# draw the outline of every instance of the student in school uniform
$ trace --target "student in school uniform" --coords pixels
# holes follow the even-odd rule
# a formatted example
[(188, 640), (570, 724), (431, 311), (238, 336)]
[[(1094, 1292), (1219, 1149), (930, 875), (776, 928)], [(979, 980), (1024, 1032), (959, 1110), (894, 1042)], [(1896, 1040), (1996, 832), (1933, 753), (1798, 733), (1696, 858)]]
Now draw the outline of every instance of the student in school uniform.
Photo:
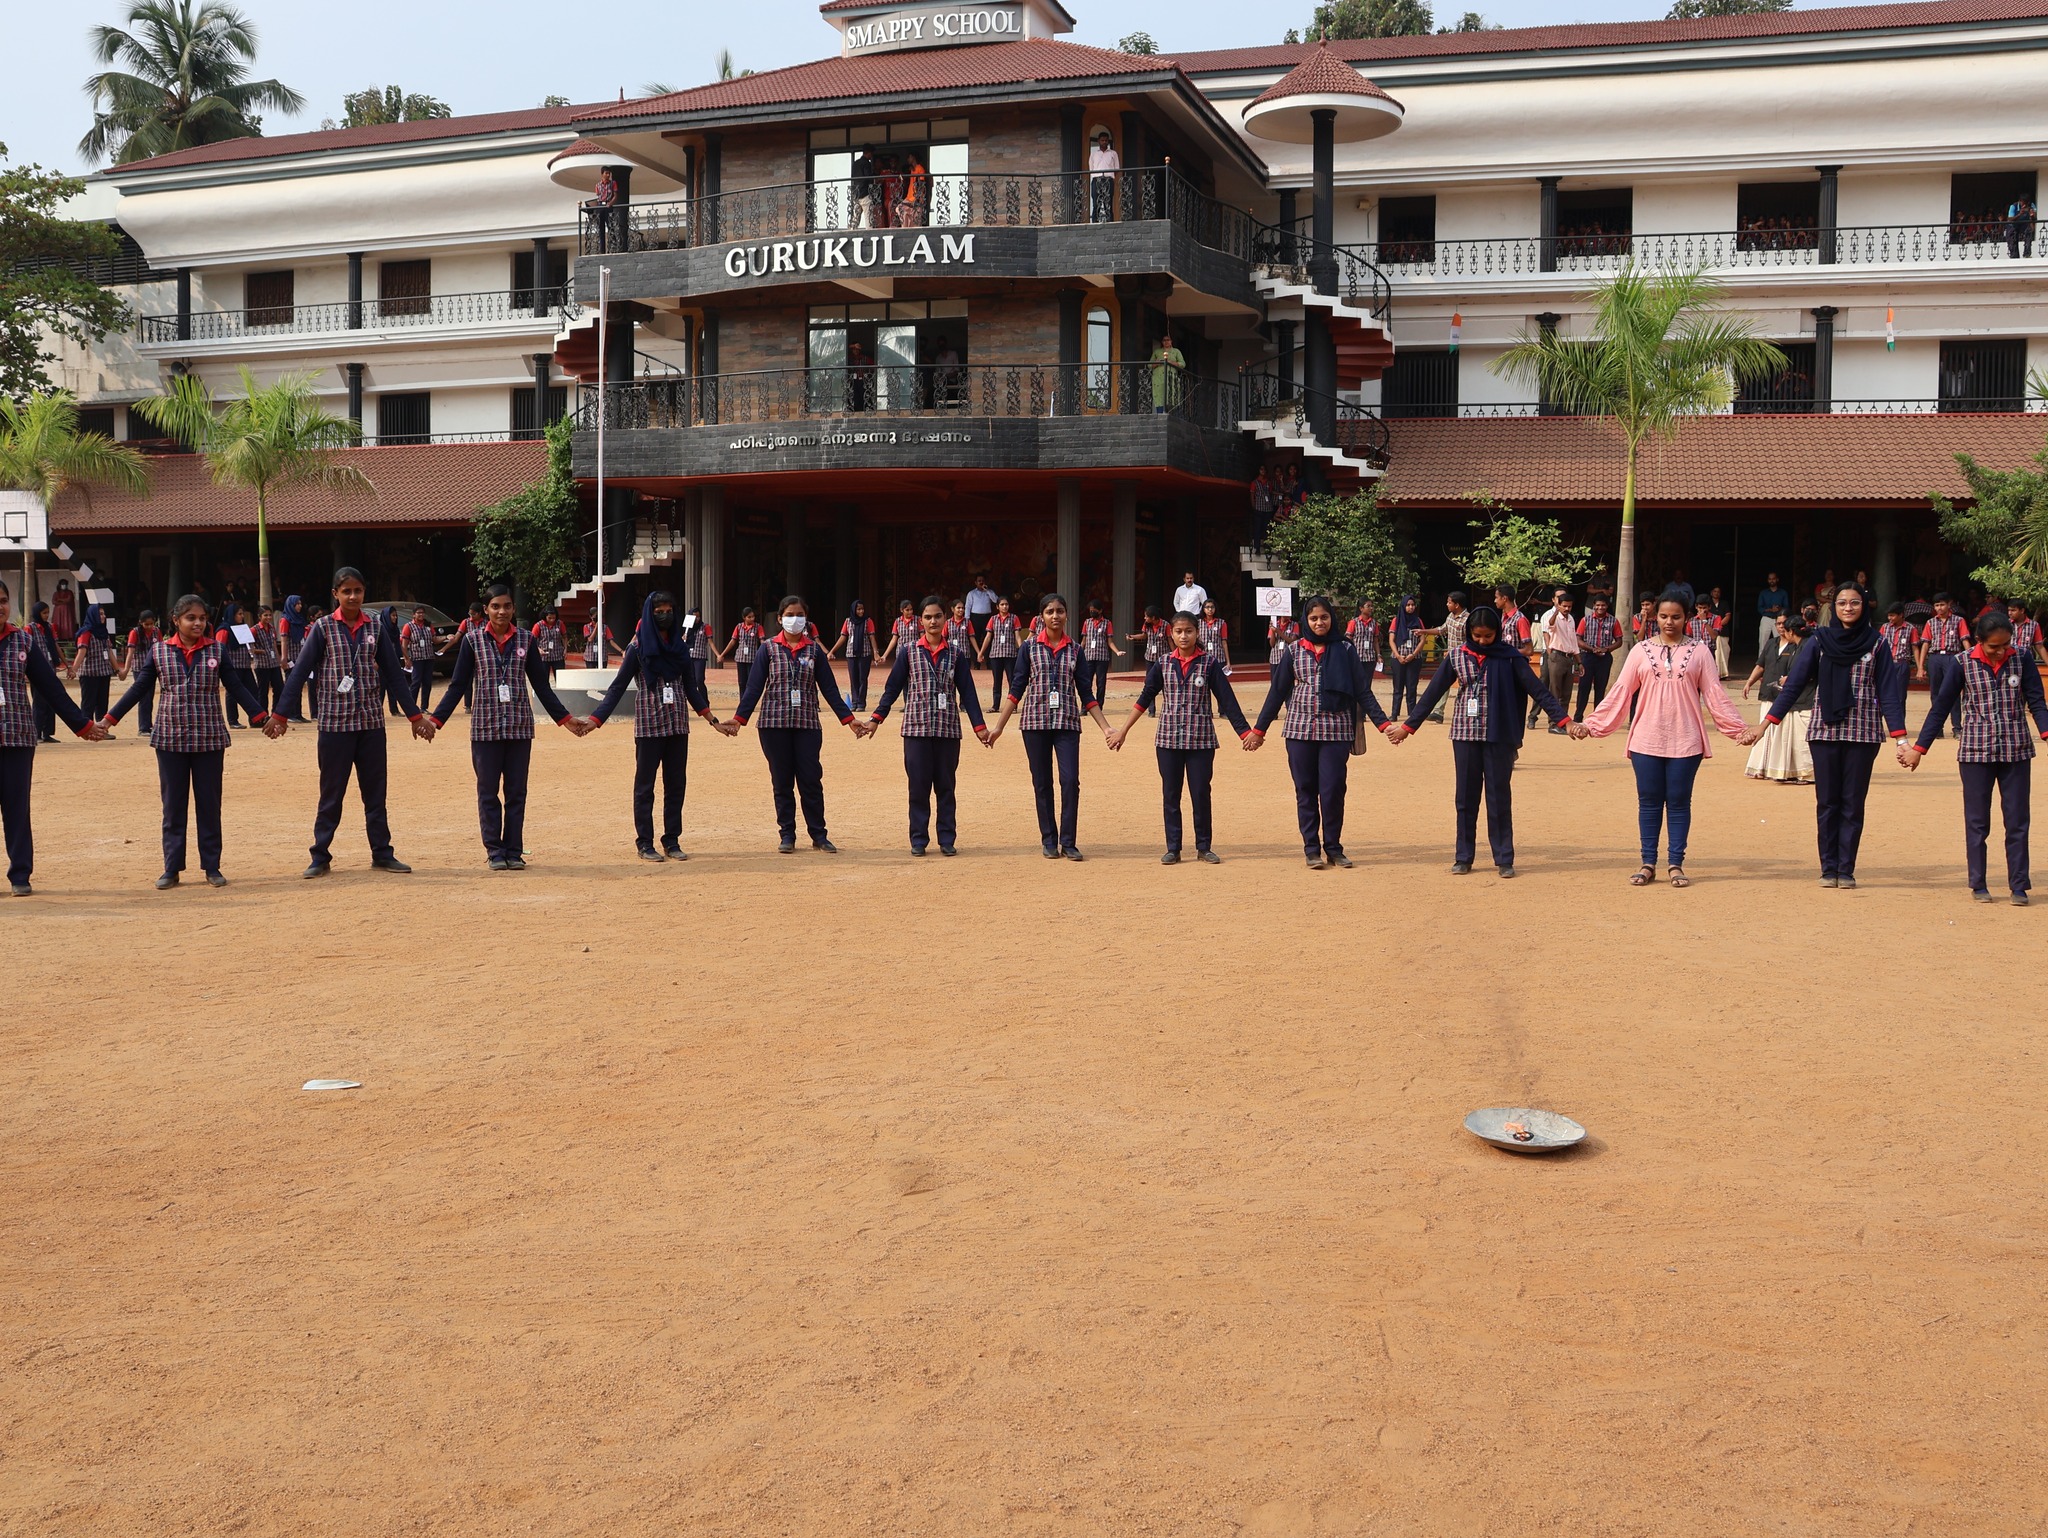
[[(593, 669), (617, 661), (622, 654), (610, 625), (604, 627), (601, 646), (595, 616), (583, 624), (581, 631), (584, 666)], [(458, 635), (458, 645), (462, 637)]]
[[(871, 734), (880, 727), (896, 700), (903, 701), (902, 742), (908, 789), (909, 843), (914, 856), (924, 857), (932, 839), (933, 803), (936, 798), (936, 835), (942, 857), (957, 854), (957, 774), (962, 744), (960, 713), (964, 709), (975, 734), (985, 747), (994, 745), (980, 708), (972, 670), (946, 636), (947, 608), (936, 594), (926, 598), (920, 610), (920, 639), (907, 649), (899, 649), (868, 725)], [(984, 644), (995, 639), (997, 621), (1008, 618), (1011, 647), (1015, 646), (1016, 621), (1003, 598), (991, 618)]]
[[(1363, 602), (1358, 612), (1346, 624), (1345, 633), (1366, 675), (1367, 688), (1371, 689), (1379, 658), (1378, 622), (1370, 599)], [(1300, 638), (1301, 628), (1297, 620), (1290, 618), (1285, 621), (1286, 631), (1269, 653), (1269, 664), (1277, 664), (1286, 645)]]
[[(1268, 660), (1269, 666), (1278, 662), (1288, 645), (1299, 637), (1300, 629), (1298, 622), (1293, 617), (1276, 615), (1269, 619), (1268, 632)], [(1358, 644), (1358, 618), (1354, 617), (1346, 628), (1355, 650)], [(1369, 647), (1376, 643), (1367, 641)]]
[(1390, 741), (1397, 744), (1418, 730), (1455, 681), (1460, 687), (1449, 730), (1455, 770), (1454, 802), (1456, 823), (1453, 875), (1470, 874), (1476, 855), (1477, 818), (1483, 792), (1490, 852), (1499, 878), (1511, 879), (1517, 874), (1512, 815), (1512, 776), (1525, 729), (1523, 704), (1530, 701), (1551, 717), (1554, 730), (1570, 720), (1569, 712), (1547, 681), (1539, 679), (1518, 648), (1503, 641), (1499, 612), (1483, 607), (1472, 613), (1465, 644), (1445, 657), (1406, 719), (1386, 729)]
[(296, 719), (300, 700), (309, 683), (314, 691), (319, 794), (310, 863), (301, 874), (311, 880), (330, 873), (332, 839), (340, 823), (343, 799), (352, 775), (357, 781), (374, 869), (407, 874), (411, 868), (395, 856), (387, 814), (388, 769), (383, 697), (398, 703), (412, 723), (415, 735), (429, 741), (435, 730), (414, 705), (394, 635), (362, 607), (367, 585), (360, 570), (346, 566), (337, 569), (334, 580), (335, 610), (310, 623), (285, 687), (284, 715)]
[[(26, 629), (32, 644), (46, 662), (53, 677), (64, 667), (64, 660), (50, 619), (51, 607), (48, 602), (37, 602), (31, 612), (32, 618)], [(39, 692), (34, 697), (32, 712), (35, 724), (37, 741), (41, 743), (56, 743), (55, 729), (59, 713), (44, 695)]]
[(699, 690), (706, 688), (708, 671), (714, 647), (699, 606), (691, 605), (685, 609), (681, 623), (686, 635), (691, 670)]
[(106, 714), (114, 670), (114, 648), (102, 607), (97, 604), (88, 604), (78, 630), (73, 655), (67, 670), (68, 675), (79, 682), (79, 704), (89, 717), (97, 720)]
[(1227, 672), (1229, 664), (1229, 626), (1221, 617), (1214, 599), (1204, 599), (1198, 614), (1199, 636), (1202, 651), (1219, 668)]
[(1284, 735), (1306, 861), (1310, 869), (1353, 866), (1342, 846), (1349, 766), (1361, 715), (1384, 733), (1389, 720), (1369, 688), (1353, 650), (1343, 644), (1334, 608), (1328, 598), (1312, 597), (1303, 607), (1304, 634), (1272, 670), (1269, 691), (1254, 727), (1250, 746), (1257, 748), (1283, 705), (1287, 708)]
[(855, 718), (844, 702), (824, 648), (814, 638), (805, 600), (792, 594), (778, 605), (778, 631), (764, 645), (731, 723), (743, 728), (758, 710), (757, 737), (768, 765), (780, 839), (779, 853), (795, 851), (795, 825), (799, 802), (813, 847), (821, 852), (838, 853), (827, 832), (821, 759), (822, 731), (818, 706), (821, 698), (839, 722), (862, 738), (872, 729)]
[(1903, 602), (1895, 601), (1888, 606), (1885, 622), (1881, 628), (1881, 635), (1891, 651), (1894, 664), (1904, 669), (1904, 674), (1909, 680), (1915, 668), (1915, 651), (1918, 629), (1905, 618)]
[(898, 615), (892, 623), (890, 640), (881, 657), (882, 662), (889, 662), (907, 647), (915, 644), (919, 637), (920, 629), (912, 601), (905, 599), (900, 601)]
[[(601, 727), (613, 714), (629, 686), (639, 679), (634, 712), (635, 769), (632, 808), (639, 859), (654, 862), (688, 859), (680, 848), (682, 813), (687, 787), (689, 713), (692, 709), (713, 728), (728, 736), (737, 731), (713, 716), (701, 675), (694, 668), (672, 593), (656, 589), (646, 598), (638, 628), (626, 649), (612, 683), (591, 717), (592, 728)], [(663, 781), (663, 829), (660, 850), (656, 850), (653, 821), (654, 781), (658, 771)]]
[(847, 667), (846, 700), (851, 709), (858, 711), (866, 708), (868, 681), (876, 650), (876, 626), (868, 615), (863, 601), (855, 598), (827, 657), (838, 657), (843, 649)]
[[(1020, 728), (1032, 778), (1042, 848), (1045, 858), (1080, 861), (1083, 857), (1077, 846), (1080, 720), (1086, 714), (1107, 734), (1109, 728), (1099, 701), (1091, 691), (1091, 681), (1079, 664), (1079, 648), (1068, 632), (1068, 606), (1062, 594), (1049, 593), (1040, 601), (1037, 632), (1021, 646), (1001, 712), (990, 733), (991, 744), (999, 738), (1013, 714), (1021, 714)], [(1059, 793), (1058, 814), (1055, 818), (1055, 778)]]
[(1501, 618), (1502, 631), (1501, 639), (1520, 650), (1524, 657), (1534, 661), (1534, 633), (1528, 616), (1523, 613), (1513, 592), (1506, 588), (1497, 586), (1494, 591), (1494, 605)]
[(1608, 599), (1603, 596), (1593, 599), (1590, 613), (1578, 622), (1578, 633), (1583, 670), (1578, 681), (1573, 719), (1584, 721), (1589, 695), (1595, 709), (1604, 701), (1610, 682), (1614, 654), (1620, 647), (1620, 633)]
[(1145, 681), (1125, 723), (1107, 734), (1108, 747), (1116, 752), (1156, 700), (1160, 706), (1154, 749), (1162, 782), (1165, 849), (1161, 864), (1179, 864), (1183, 853), (1182, 787), (1191, 806), (1197, 860), (1207, 863), (1221, 863), (1212, 848), (1212, 780), (1218, 740), (1212, 714), (1219, 708), (1249, 752), (1253, 734), (1223, 667), (1202, 643), (1199, 615), (1176, 613), (1171, 628), (1173, 652), (1148, 666)]
[(7, 878), (14, 897), (32, 896), (31, 878), (34, 860), (31, 799), (34, 756), (39, 737), (38, 711), (48, 711), (53, 722), (59, 717), (78, 735), (90, 741), (104, 740), (106, 729), (86, 715), (72, 700), (49, 657), (46, 637), (11, 625), (11, 590), (0, 582), (0, 816), (8, 862)]
[(1670, 588), (1654, 604), (1656, 635), (1629, 651), (1611, 694), (1584, 722), (1573, 723), (1569, 735), (1580, 741), (1627, 728), (1626, 749), (1636, 778), (1641, 866), (1629, 879), (1634, 887), (1654, 883), (1659, 840), (1668, 825), (1670, 885), (1680, 889), (1692, 884), (1683, 866), (1689, 847), (1692, 790), (1701, 762), (1712, 753), (1701, 721), (1703, 708), (1723, 734), (1745, 747), (1757, 740), (1763, 728), (1744, 725), (1719, 679), (1711, 649), (1685, 634), (1691, 608), (1689, 591)]
[(566, 661), (566, 634), (557, 607), (548, 606), (534, 624), (531, 631), (534, 643), (548, 672), (549, 679), (552, 684)]
[[(144, 609), (139, 613), (137, 626), (129, 632), (125, 653), (121, 664), (120, 677), (130, 679), (150, 652), (159, 636), (158, 616), (153, 609)], [(154, 693), (143, 696), (138, 703), (136, 713), (138, 736), (147, 737), (152, 734)]]
[(1637, 642), (1657, 636), (1658, 630), (1656, 615), (1657, 604), (1656, 595), (1644, 592), (1640, 599), (1637, 612), (1630, 621), (1632, 639)]
[(1958, 664), (1967, 646), (1967, 623), (1957, 614), (1949, 593), (1939, 591), (1933, 595), (1933, 614), (1922, 627), (1916, 665), (1917, 678), (1930, 684), (1930, 692), (1939, 691), (1953, 700), (1949, 715), (1941, 724), (1949, 728), (1952, 736), (1961, 736), (1960, 692), (1943, 690), (1941, 686)]
[(1398, 716), (1402, 712), (1404, 698), (1410, 706), (1418, 696), (1422, 654), (1426, 632), (1417, 597), (1408, 594), (1401, 599), (1388, 630), (1390, 668), (1393, 684), (1392, 714)]
[(2012, 646), (2021, 656), (2039, 661), (2042, 649), (2042, 631), (2038, 622), (2030, 616), (2025, 604), (2018, 600), (2009, 600), (2004, 607), (2006, 616), (2013, 628)]
[[(431, 700), (435, 659), (439, 651), (438, 638), (424, 606), (415, 606), (411, 618), (400, 630), (400, 651), (408, 665), (411, 685), (416, 703)], [(538, 637), (534, 646), (538, 649)]]
[(1124, 656), (1122, 649), (1115, 647), (1113, 625), (1104, 614), (1101, 603), (1090, 601), (1080, 628), (1081, 664), (1087, 671), (1091, 696), (1098, 701), (1105, 701), (1112, 657)]
[(1698, 595), (1694, 601), (1694, 611), (1686, 626), (1686, 634), (1689, 639), (1706, 646), (1712, 650), (1719, 633), (1719, 625), (1712, 611), (1711, 599), (1706, 595)]
[(740, 693), (744, 694), (756, 659), (765, 637), (765, 632), (759, 623), (754, 608), (746, 607), (732, 630), (727, 644), (719, 658), (721, 663), (730, 658), (736, 659), (737, 683)]
[(2036, 753), (2028, 717), (2041, 738), (2048, 741), (2048, 705), (2035, 657), (2014, 644), (2014, 627), (2010, 618), (1993, 613), (1978, 620), (1977, 643), (1945, 681), (1927, 715), (1916, 743), (1900, 748), (1899, 763), (1915, 770), (1938, 736), (1951, 691), (1961, 700), (1964, 726), (1956, 754), (1962, 779), (1968, 880), (1974, 901), (1990, 903), (1986, 854), (1993, 790), (1997, 790), (2001, 806), (2009, 897), (2014, 906), (2027, 906), (2030, 887), (2030, 767)]
[[(305, 617), (303, 601), (301, 595), (290, 595), (286, 599), (280, 623), (281, 663), (287, 677), (295, 666), (306, 635), (309, 623)], [(294, 721), (303, 721), (303, 717), (291, 713), (287, 718)], [(280, 686), (280, 705), (282, 702), (282, 686)]]
[(187, 862), (188, 806), (196, 815), (199, 862), (208, 884), (222, 888), (222, 799), (224, 756), (232, 741), (222, 708), (222, 692), (237, 695), (251, 722), (273, 738), (282, 734), (286, 724), (250, 689), (249, 680), (232, 667), (222, 665), (222, 645), (209, 632), (206, 604), (196, 595), (184, 595), (172, 607), (175, 637), (155, 640), (135, 668), (133, 680), (117, 704), (101, 713), (103, 727), (112, 728), (133, 708), (155, 702), (157, 723), (150, 739), (157, 759), (162, 816), (162, 870), (154, 885), (161, 891), (177, 886)]
[(510, 587), (499, 583), (486, 590), (486, 624), (469, 632), (457, 649), (451, 680), (429, 719), (437, 731), (446, 725), (456, 704), (468, 697), (470, 748), (476, 779), (481, 840), (492, 871), (524, 871), (523, 828), (535, 724), (529, 686), (553, 721), (580, 738), (590, 730), (589, 723), (572, 715), (556, 695), (531, 635), (517, 627), (514, 600)]
[(976, 640), (971, 622), (967, 617), (964, 601), (956, 599), (952, 604), (946, 626), (948, 641), (961, 655), (962, 660), (970, 666), (975, 654)]
[[(1789, 704), (1812, 678), (1819, 685), (1806, 732), (1813, 765), (1821, 886), (1852, 891), (1872, 771), (1887, 730), (1893, 739), (1903, 739), (1906, 678), (1867, 612), (1865, 594), (1852, 583), (1844, 583), (1832, 594), (1829, 622), (1804, 641), (1780, 686), (1779, 696)], [(1781, 720), (1784, 712), (1775, 700), (1765, 722)]]
[(256, 696), (267, 714), (273, 711), (282, 694), (283, 672), (281, 665), (281, 645), (277, 616), (271, 608), (259, 605), (256, 622), (252, 629), (253, 639), (249, 649), (252, 663), (252, 679)]
[[(1442, 651), (1447, 654), (1465, 643), (1471, 615), (1466, 608), (1466, 594), (1460, 590), (1453, 590), (1446, 598), (1446, 616), (1438, 631)], [(1445, 719), (1446, 703), (1441, 703), (1428, 719), (1433, 723), (1442, 724)]]
[(228, 691), (225, 697), (227, 720), (231, 728), (240, 730), (243, 725), (238, 701), (242, 696), (254, 694), (254, 674), (249, 645), (234, 635), (236, 627), (247, 627), (247, 622), (239, 604), (234, 599), (225, 599), (221, 606), (215, 638), (221, 649), (222, 665), (234, 668), (244, 686), (241, 691)]
[(991, 673), (992, 693), (989, 709), (999, 709), (1004, 685), (1013, 668), (1020, 643), (1020, 622), (1007, 597), (998, 597), (994, 611), (989, 617), (981, 645), (982, 653)]

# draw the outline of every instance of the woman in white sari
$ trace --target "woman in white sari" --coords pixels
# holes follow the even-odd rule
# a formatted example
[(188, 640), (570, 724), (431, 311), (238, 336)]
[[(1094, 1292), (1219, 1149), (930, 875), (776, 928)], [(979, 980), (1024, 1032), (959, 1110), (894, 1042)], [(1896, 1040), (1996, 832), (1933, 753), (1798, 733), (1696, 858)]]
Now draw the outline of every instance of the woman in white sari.
[[(1744, 769), (1748, 777), (1790, 784), (1812, 783), (1813, 765), (1806, 734), (1816, 686), (1810, 682), (1774, 724), (1765, 719), (1764, 735), (1753, 745)], [(1776, 635), (1765, 646), (1741, 693), (1746, 700), (1754, 687), (1759, 689), (1764, 719), (1775, 703), (1780, 685), (1808, 632), (1803, 620), (1795, 617), (1781, 617)]]

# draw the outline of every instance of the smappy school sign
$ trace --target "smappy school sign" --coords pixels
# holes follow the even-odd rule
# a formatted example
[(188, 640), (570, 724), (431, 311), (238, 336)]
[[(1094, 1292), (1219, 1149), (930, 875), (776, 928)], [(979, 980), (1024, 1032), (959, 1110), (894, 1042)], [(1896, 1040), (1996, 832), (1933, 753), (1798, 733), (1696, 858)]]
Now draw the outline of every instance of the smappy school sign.
[(842, 26), (842, 56), (851, 57), (914, 49), (1020, 40), (1027, 35), (1023, 4), (971, 3), (903, 7), (882, 15), (847, 21)]

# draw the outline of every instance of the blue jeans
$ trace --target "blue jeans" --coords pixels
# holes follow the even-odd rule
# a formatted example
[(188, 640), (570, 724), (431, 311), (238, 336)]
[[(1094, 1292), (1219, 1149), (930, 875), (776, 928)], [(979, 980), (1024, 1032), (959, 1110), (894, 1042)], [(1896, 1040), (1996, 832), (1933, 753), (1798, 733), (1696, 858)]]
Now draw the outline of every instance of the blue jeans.
[(1660, 833), (1668, 825), (1669, 863), (1675, 867), (1684, 865), (1690, 826), (1693, 784), (1702, 761), (1702, 755), (1669, 759), (1636, 752), (1630, 756), (1638, 791), (1641, 863), (1653, 866), (1657, 863)]

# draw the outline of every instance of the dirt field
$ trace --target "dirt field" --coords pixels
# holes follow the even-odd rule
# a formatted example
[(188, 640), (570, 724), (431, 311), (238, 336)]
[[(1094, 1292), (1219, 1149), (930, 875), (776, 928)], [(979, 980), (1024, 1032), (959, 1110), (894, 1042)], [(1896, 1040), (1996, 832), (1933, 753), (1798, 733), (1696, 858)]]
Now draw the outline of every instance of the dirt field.
[[(0, 1528), (6, 1534), (1686, 1534), (2039, 1534), (2045, 1525), (2041, 969), (2048, 914), (1967, 901), (1952, 751), (1911, 777), (1881, 762), (1858, 893), (1817, 888), (1810, 791), (1747, 782), (1728, 743), (1700, 778), (1690, 891), (1634, 890), (1633, 788), (1619, 743), (1532, 737), (1517, 778), (1522, 879), (1450, 878), (1450, 765), (1440, 731), (1354, 766), (1347, 872), (1303, 870), (1282, 752), (1220, 756), (1217, 866), (1162, 867), (1149, 733), (1112, 760), (1091, 726), (1083, 750), (1083, 866), (1039, 859), (1020, 742), (966, 751), (962, 859), (907, 857), (897, 737), (827, 737), (827, 791), (838, 855), (778, 855), (755, 741), (695, 738), (683, 866), (632, 859), (627, 724), (582, 742), (543, 727), (523, 875), (484, 871), (462, 721), (433, 746), (393, 740), (393, 823), (411, 878), (370, 873), (353, 801), (330, 881), (301, 882), (313, 802), (313, 735), (238, 736), (228, 767), (227, 889), (159, 892), (153, 755), (132, 737), (38, 756), (38, 897), (7, 904), (14, 1006), (0, 1044)], [(1584, 1120), (1591, 1143), (1549, 1162), (1495, 1153), (1459, 1129), (1467, 1109), (1530, 1100)], [(302, 1093), (313, 1076), (360, 1078), (352, 1093)]]

